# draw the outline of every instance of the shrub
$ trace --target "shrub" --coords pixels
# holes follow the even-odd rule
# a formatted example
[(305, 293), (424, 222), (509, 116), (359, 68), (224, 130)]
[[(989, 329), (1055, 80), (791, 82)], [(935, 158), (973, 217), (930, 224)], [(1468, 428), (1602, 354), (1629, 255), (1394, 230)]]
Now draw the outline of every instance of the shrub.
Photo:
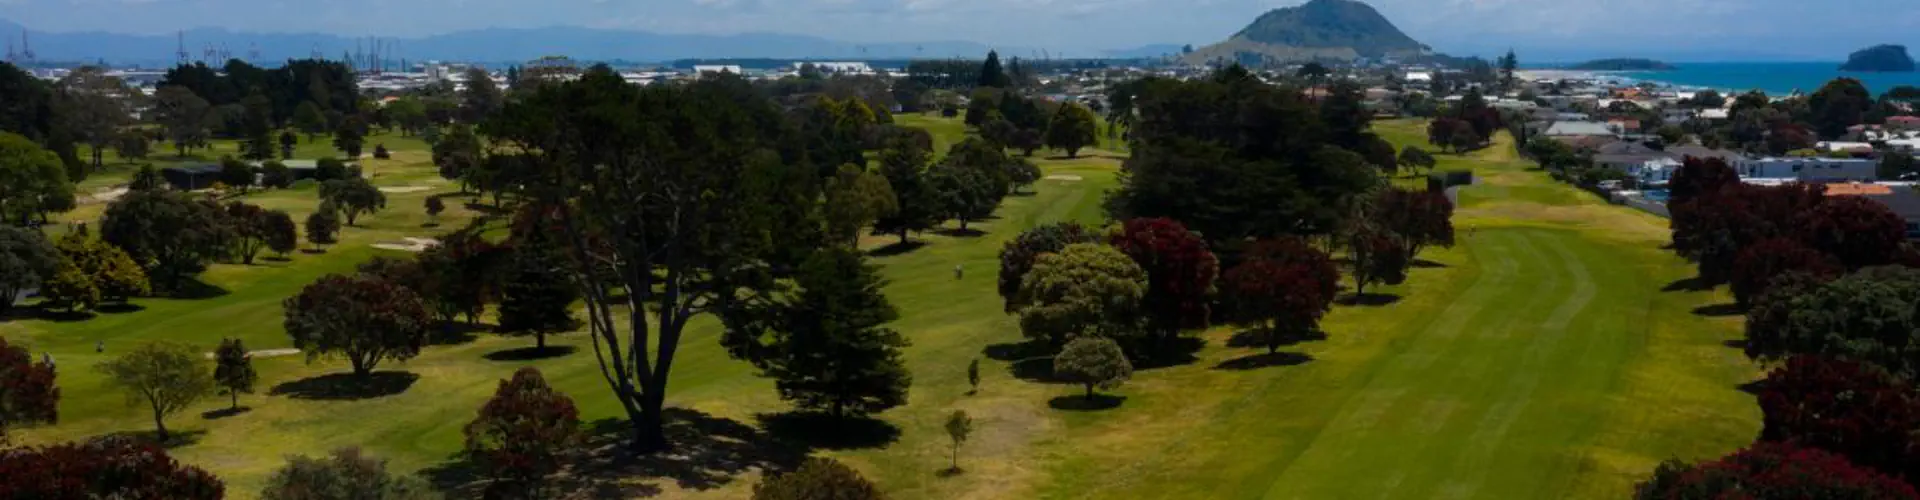
[(810, 458), (793, 472), (767, 477), (754, 487), (752, 500), (879, 500), (887, 498), (878, 487), (851, 468), (829, 458)]
[(1787, 444), (1763, 442), (1717, 461), (1693, 465), (1672, 461), (1661, 464), (1651, 479), (1639, 485), (1636, 498), (1646, 500), (1793, 499), (1909, 499), (1920, 498), (1910, 486), (1895, 479), (1854, 465), (1841, 457), (1824, 451)]

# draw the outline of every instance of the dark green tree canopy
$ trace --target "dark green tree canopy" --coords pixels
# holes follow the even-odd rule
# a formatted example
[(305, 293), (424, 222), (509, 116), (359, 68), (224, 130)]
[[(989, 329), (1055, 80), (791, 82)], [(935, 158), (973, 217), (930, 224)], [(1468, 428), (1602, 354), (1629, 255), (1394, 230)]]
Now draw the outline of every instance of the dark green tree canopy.
[(1121, 187), (1107, 201), (1108, 212), (1113, 218), (1164, 217), (1176, 219), (1205, 236), (1214, 251), (1231, 256), (1249, 238), (1332, 233), (1349, 213), (1354, 200), (1378, 183), (1377, 173), (1356, 153), (1325, 145), (1333, 138), (1314, 107), (1295, 89), (1268, 86), (1254, 79), (1217, 75), (1214, 79), (1186, 82), (1154, 80), (1144, 86), (1136, 100), (1140, 116), (1132, 128), (1133, 154), (1122, 173)]
[(729, 318), (729, 328), (723, 342), (733, 356), (751, 361), (766, 376), (774, 379), (782, 397), (803, 408), (824, 411), (833, 416), (865, 415), (905, 404), (911, 379), (900, 356), (908, 341), (898, 332), (883, 326), (899, 317), (881, 289), (885, 283), (878, 275), (878, 267), (867, 263), (857, 250), (834, 247), (816, 251), (800, 268), (794, 282), (799, 289), (776, 301), (767, 310), (742, 312)]

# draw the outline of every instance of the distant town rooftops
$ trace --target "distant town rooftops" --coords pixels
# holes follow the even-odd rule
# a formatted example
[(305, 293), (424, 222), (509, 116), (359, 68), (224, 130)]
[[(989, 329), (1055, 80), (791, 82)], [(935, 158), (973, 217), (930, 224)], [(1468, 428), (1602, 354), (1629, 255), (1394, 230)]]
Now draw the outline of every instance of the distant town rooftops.
[(1587, 121), (1559, 121), (1550, 126), (1544, 135), (1549, 136), (1611, 136), (1617, 133), (1605, 124)]

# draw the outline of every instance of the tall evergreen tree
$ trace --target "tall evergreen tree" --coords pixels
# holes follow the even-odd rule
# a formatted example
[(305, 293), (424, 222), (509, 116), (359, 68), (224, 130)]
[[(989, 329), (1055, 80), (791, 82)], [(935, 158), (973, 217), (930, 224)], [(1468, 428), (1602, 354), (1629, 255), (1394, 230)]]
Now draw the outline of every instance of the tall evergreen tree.
[(857, 250), (833, 247), (819, 250), (802, 265), (794, 282), (800, 289), (765, 310), (735, 315), (723, 341), (732, 355), (749, 360), (767, 376), (775, 379), (780, 396), (806, 409), (821, 410), (837, 417), (869, 414), (905, 404), (911, 377), (900, 356), (908, 341), (896, 331), (882, 326), (899, 316), (882, 291), (885, 282)]
[(1011, 79), (1004, 70), (997, 51), (990, 51), (980, 69), (980, 77), (977, 83), (978, 87), (1007, 88), (1011, 86)]
[(501, 288), (502, 295), (499, 307), (499, 330), (508, 334), (536, 336), (536, 349), (546, 349), (546, 335), (571, 331), (578, 327), (579, 323), (572, 314), (572, 304), (581, 296), (571, 281), (561, 249), (544, 227), (516, 228), (516, 238), (511, 247), (511, 267)]
[(231, 409), (238, 410), (237, 397), (240, 393), (252, 393), (258, 376), (251, 364), (250, 355), (239, 338), (224, 339), (215, 353), (216, 363), (214, 374), (215, 381), (219, 388), (231, 397)]

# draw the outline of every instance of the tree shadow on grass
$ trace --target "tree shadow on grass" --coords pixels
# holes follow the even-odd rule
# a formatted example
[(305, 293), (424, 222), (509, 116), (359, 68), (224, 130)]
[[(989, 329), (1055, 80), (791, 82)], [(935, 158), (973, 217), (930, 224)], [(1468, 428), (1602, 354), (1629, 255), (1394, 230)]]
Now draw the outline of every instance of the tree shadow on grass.
[(372, 372), (364, 377), (348, 373), (331, 374), (282, 383), (273, 387), (268, 394), (279, 396), (283, 395), (295, 399), (318, 400), (355, 400), (376, 398), (394, 395), (405, 391), (421, 377), (417, 374), (400, 371)]
[(509, 212), (505, 209), (500, 207), (470, 202), (463, 205), (467, 210), (479, 213), (491, 217), (497, 217), (505, 215)]
[(494, 330), (492, 326), (481, 323), (474, 323), (455, 321), (438, 322), (437, 327), (430, 331), (429, 344), (439, 346), (464, 344), (478, 339), (476, 333)]
[(1706, 280), (1696, 276), (1682, 279), (1674, 281), (1664, 286), (1660, 291), (1667, 292), (1691, 292), (1708, 291), (1713, 289), (1713, 285)]
[(1044, 342), (1030, 340), (1025, 342), (996, 344), (987, 346), (983, 352), (988, 358), (1009, 363), (1008, 370), (1009, 374), (1020, 380), (1044, 383), (1063, 383), (1052, 376), (1053, 356)]
[(327, 249), (305, 248), (299, 250), (301, 253), (309, 255), (323, 255), (327, 253)]
[[(763, 473), (783, 473), (796, 469), (810, 450), (779, 439), (766, 432), (736, 420), (718, 417), (691, 409), (671, 408), (664, 410), (664, 432), (672, 448), (662, 452), (636, 455), (629, 447), (632, 431), (627, 420), (601, 419), (585, 425), (586, 443), (570, 456), (571, 470), (554, 478), (553, 498), (641, 498), (661, 496), (664, 492), (661, 482), (670, 481), (683, 490), (705, 491), (723, 487), (742, 475), (757, 470)], [(441, 464), (422, 471), (421, 475), (453, 498), (482, 498), (486, 482), (464, 455), (457, 453)]]
[(1748, 340), (1744, 338), (1739, 339), (1731, 339), (1722, 341), (1721, 344), (1726, 347), (1744, 350), (1748, 347)]
[(228, 295), (229, 291), (224, 289), (193, 278), (183, 278), (180, 283), (166, 296), (177, 299), (190, 300), (196, 300), (216, 298)]
[(202, 418), (208, 420), (217, 420), (235, 416), (250, 412), (253, 408), (246, 406), (236, 408), (230, 407), (212, 410), (201, 413)]
[(1306, 363), (1313, 360), (1312, 356), (1303, 353), (1283, 352), (1260, 353), (1241, 357), (1221, 362), (1212, 368), (1216, 370), (1242, 371), (1279, 366), (1294, 366)]
[(120, 303), (116, 304), (104, 304), (95, 308), (95, 311), (104, 314), (122, 314), (142, 311), (147, 308), (141, 305), (128, 303)]
[(1119, 407), (1127, 398), (1123, 396), (1096, 393), (1090, 398), (1082, 394), (1055, 397), (1049, 400), (1048, 405), (1051, 409), (1066, 411), (1102, 411)]
[(1763, 378), (1736, 385), (1735, 387), (1742, 392), (1756, 396), (1760, 395), (1766, 388), (1766, 379)]
[(1446, 264), (1424, 259), (1415, 259), (1410, 262), (1411, 267), (1418, 268), (1445, 268), (1449, 267)]
[(963, 229), (955, 228), (938, 229), (936, 233), (944, 236), (958, 238), (975, 238), (985, 236), (987, 232), (974, 228)]
[(1736, 303), (1723, 303), (1697, 307), (1691, 311), (1696, 315), (1710, 317), (1722, 317), (1743, 315), (1744, 311)]
[(914, 251), (926, 246), (926, 243), (919, 241), (909, 241), (904, 243), (897, 242), (869, 251), (869, 255), (875, 257), (885, 257), (901, 255)]
[(1348, 306), (1377, 307), (1389, 305), (1400, 301), (1403, 297), (1393, 294), (1368, 293), (1364, 294), (1351, 294), (1337, 300), (1340, 304)]
[(92, 311), (78, 311), (50, 308), (45, 303), (31, 307), (18, 307), (8, 316), (26, 319), (28, 318), (59, 323), (78, 322), (92, 319), (98, 316)]
[(944, 479), (958, 476), (963, 474), (966, 472), (964, 468), (958, 467), (950, 467), (946, 468), (943, 468), (935, 472), (935, 476)]
[(878, 418), (855, 416), (839, 417), (817, 412), (793, 411), (780, 413), (756, 415), (756, 419), (767, 433), (780, 440), (809, 449), (848, 450), (886, 447), (899, 439), (901, 431), (897, 426)]
[[(1146, 349), (1154, 355), (1146, 359), (1136, 361), (1133, 366), (1137, 370), (1149, 370), (1187, 365), (1198, 361), (1197, 353), (1204, 348), (1206, 340), (1196, 337), (1183, 336), (1170, 339), (1151, 341), (1156, 343)], [(1047, 362), (1052, 363), (1050, 357)]]
[(567, 345), (554, 345), (545, 347), (525, 347), (496, 351), (485, 354), (483, 358), (491, 361), (502, 362), (514, 362), (538, 360), (565, 356), (570, 355), (577, 351), (578, 347)]
[(157, 430), (146, 430), (142, 431), (120, 431), (97, 436), (88, 440), (116, 438), (129, 439), (137, 442), (151, 444), (167, 449), (173, 449), (192, 445), (201, 441), (208, 432), (207, 430), (170, 430), (167, 440), (159, 439)]
[(282, 263), (292, 262), (292, 259), (288, 257), (275, 256), (271, 256), (266, 256), (260, 257), (261, 260), (269, 262)]
[[(1228, 340), (1227, 346), (1235, 348), (1267, 347), (1265, 334), (1253, 329), (1246, 329), (1234, 333)], [(1308, 333), (1292, 334), (1283, 334), (1276, 346), (1281, 347), (1288, 347), (1307, 342), (1327, 340), (1327, 336), (1324, 332), (1316, 330)]]

